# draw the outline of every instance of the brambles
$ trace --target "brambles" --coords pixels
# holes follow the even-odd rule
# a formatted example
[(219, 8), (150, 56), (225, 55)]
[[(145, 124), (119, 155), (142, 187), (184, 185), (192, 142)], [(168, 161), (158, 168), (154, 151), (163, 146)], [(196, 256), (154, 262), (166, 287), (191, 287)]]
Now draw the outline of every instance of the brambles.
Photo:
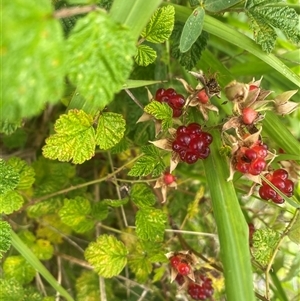
[[(286, 170), (282, 169), (278, 169), (273, 172), (274, 173), (269, 173), (265, 176), (267, 180), (268, 180), (284, 194), (289, 197), (293, 196), (294, 187), (294, 183), (289, 179), (288, 178), (288, 173)], [(270, 186), (264, 181), (262, 181), (262, 185), (259, 190), (259, 194), (262, 199), (267, 200), (271, 199), (274, 203), (280, 204), (284, 203), (284, 199)]]
[(172, 109), (173, 111), (173, 117), (179, 117), (181, 116), (183, 112), (183, 108), (185, 104), (185, 99), (183, 95), (179, 94), (173, 89), (172, 88), (166, 89), (161, 88), (159, 89), (158, 89), (155, 96), (155, 100), (160, 102), (164, 102), (168, 104)]
[(191, 123), (186, 126), (181, 126), (177, 128), (175, 140), (172, 143), (172, 147), (173, 151), (179, 154), (181, 160), (189, 164), (193, 164), (199, 159), (203, 159), (207, 158), (210, 153), (209, 145), (212, 143), (213, 138), (209, 133), (202, 131), (201, 126), (196, 123)]

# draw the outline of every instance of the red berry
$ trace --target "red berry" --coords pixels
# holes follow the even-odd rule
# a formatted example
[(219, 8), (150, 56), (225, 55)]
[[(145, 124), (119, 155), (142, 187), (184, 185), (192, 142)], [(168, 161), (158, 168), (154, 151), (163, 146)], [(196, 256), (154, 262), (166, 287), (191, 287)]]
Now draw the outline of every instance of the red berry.
[(197, 97), (201, 103), (206, 104), (209, 100), (209, 98), (207, 94), (206, 93), (205, 89), (203, 89), (199, 91), (197, 95)]
[(235, 167), (235, 169), (241, 172), (242, 173), (248, 173), (249, 171), (250, 163), (242, 161), (238, 161)]
[(177, 266), (181, 263), (181, 259), (177, 256), (172, 256), (170, 259), (170, 263), (172, 267), (177, 268)]
[(174, 109), (173, 107), (173, 115), (171, 115), (175, 118), (177, 118), (181, 116), (183, 112), (183, 110), (181, 109)]
[(289, 197), (291, 197), (293, 194), (294, 188), (294, 184), (291, 180), (287, 179), (285, 181), (285, 187), (282, 191), (283, 193)]
[(254, 85), (250, 85), (249, 87), (249, 91), (251, 91), (257, 89), (258, 89), (258, 87)]
[(191, 269), (189, 265), (186, 263), (182, 262), (178, 264), (176, 268), (179, 274), (183, 275), (184, 276), (189, 274)]
[(199, 124), (195, 123), (191, 123), (187, 126), (187, 130), (189, 134), (199, 134), (203, 131), (201, 131), (201, 126)]
[(249, 125), (253, 123), (253, 122), (256, 118), (258, 114), (258, 112), (257, 112), (251, 108), (244, 108), (242, 112), (242, 119), (244, 123), (244, 124)]
[(156, 100), (160, 101), (165, 92), (166, 91), (162, 88), (161, 88), (156, 91), (155, 100)]
[(175, 181), (176, 181), (176, 177), (170, 173), (169, 172), (165, 172), (163, 176), (163, 180), (166, 185), (170, 185), (171, 184)]
[(171, 88), (167, 88), (169, 89), (165, 90), (164, 94), (169, 97), (174, 96), (177, 94), (175, 90)]
[(188, 150), (186, 153), (184, 161), (189, 164), (191, 164), (195, 163), (198, 159), (198, 157), (197, 153)]
[(251, 149), (248, 148), (248, 150), (247, 148), (244, 155), (250, 162), (256, 159), (257, 158), (257, 154), (255, 150)]
[(199, 279), (200, 277), (201, 284), (190, 282), (188, 286), (188, 293), (191, 297), (192, 299), (197, 300), (204, 300), (212, 296), (214, 291), (213, 286), (212, 288), (212, 283), (211, 279), (204, 276), (205, 275), (200, 275)]
[(184, 276), (180, 274), (177, 274), (176, 278), (175, 279), (175, 280), (180, 286), (184, 284), (185, 280)]
[(254, 175), (258, 175), (265, 169), (266, 165), (266, 163), (264, 159), (259, 157), (250, 163), (249, 172), (250, 174)]
[(273, 178), (279, 178), (283, 180), (286, 180), (288, 177), (288, 172), (286, 170), (282, 169), (277, 169), (279, 170), (275, 170), (273, 173)]
[(207, 146), (211, 144), (213, 140), (213, 139), (212, 135), (206, 132), (201, 132), (198, 137), (199, 140), (203, 141), (203, 143)]
[(168, 102), (170, 106), (176, 109), (182, 109), (183, 105), (184, 107), (185, 101), (185, 100), (183, 96), (179, 94), (172, 96), (169, 98), (169, 102)]

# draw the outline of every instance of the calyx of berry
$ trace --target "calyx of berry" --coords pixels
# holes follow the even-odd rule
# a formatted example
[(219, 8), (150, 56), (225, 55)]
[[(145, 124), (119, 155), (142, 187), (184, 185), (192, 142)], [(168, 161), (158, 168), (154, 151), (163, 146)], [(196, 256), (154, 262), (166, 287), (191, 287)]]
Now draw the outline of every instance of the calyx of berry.
[(176, 182), (177, 178), (169, 172), (168, 173), (167, 171), (163, 173), (160, 178), (158, 178), (154, 187), (156, 189), (160, 189), (162, 194), (162, 203), (166, 202), (167, 198), (167, 192), (169, 188), (172, 188), (177, 189), (177, 184)]

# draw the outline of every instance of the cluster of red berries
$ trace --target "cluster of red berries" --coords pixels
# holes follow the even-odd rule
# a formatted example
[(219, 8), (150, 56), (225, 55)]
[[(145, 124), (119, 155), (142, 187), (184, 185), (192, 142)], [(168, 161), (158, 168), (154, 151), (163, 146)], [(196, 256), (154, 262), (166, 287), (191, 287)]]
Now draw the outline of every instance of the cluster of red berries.
[(183, 285), (185, 281), (188, 281), (187, 287), (187, 291), (191, 298), (195, 300), (204, 300), (212, 296), (214, 292), (212, 285), (212, 280), (204, 275), (199, 271), (194, 271), (195, 281), (191, 281), (188, 277), (184, 277), (191, 273), (191, 267), (185, 260), (180, 257), (175, 255), (170, 258), (170, 264), (178, 273), (175, 279), (179, 285)]
[(235, 169), (241, 172), (246, 174), (248, 173), (252, 175), (258, 175), (266, 168), (266, 164), (265, 157), (267, 156), (268, 152), (268, 147), (260, 141), (257, 141), (251, 148), (243, 147), (238, 151), (236, 158), (236, 162)]
[(155, 100), (160, 102), (164, 102), (166, 103), (172, 108), (173, 112), (173, 117), (179, 117), (181, 116), (183, 112), (183, 108), (185, 104), (185, 99), (183, 95), (179, 94), (173, 89), (172, 88), (166, 89), (161, 88), (156, 91)]
[(174, 152), (178, 153), (182, 161), (187, 162), (185, 163), (191, 164), (195, 163), (199, 159), (203, 159), (207, 158), (210, 153), (209, 145), (212, 143), (213, 138), (209, 133), (202, 131), (201, 126), (196, 123), (191, 123), (186, 126), (181, 126), (177, 128), (175, 140), (172, 143), (172, 148)]
[(212, 286), (212, 280), (204, 275), (202, 274), (197, 275), (195, 272), (196, 281), (198, 277), (199, 278), (198, 283), (194, 282), (190, 282), (188, 286), (188, 293), (191, 297), (192, 299), (197, 300), (204, 300), (211, 297), (213, 295), (214, 291), (213, 287)]
[[(294, 187), (294, 183), (289, 179), (288, 178), (288, 173), (286, 170), (282, 169), (278, 169), (273, 172), (274, 173), (269, 173), (265, 175), (265, 178), (269, 181), (276, 187), (284, 194), (289, 197), (293, 196)], [(283, 204), (284, 200), (275, 190), (264, 181), (263, 181), (261, 186), (259, 190), (259, 194), (262, 199), (267, 200), (271, 199), (274, 203)]]

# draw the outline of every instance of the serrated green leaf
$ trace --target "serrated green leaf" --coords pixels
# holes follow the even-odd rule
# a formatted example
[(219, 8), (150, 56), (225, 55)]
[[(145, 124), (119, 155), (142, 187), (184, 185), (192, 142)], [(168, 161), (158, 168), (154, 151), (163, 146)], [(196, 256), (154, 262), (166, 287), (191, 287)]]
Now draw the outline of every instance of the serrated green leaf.
[(82, 111), (74, 110), (70, 110), (67, 114), (63, 114), (56, 122), (54, 128), (56, 133), (46, 139), (46, 144), (43, 148), (43, 154), (46, 158), (53, 159), (57, 159), (60, 161), (68, 161), (72, 160), (73, 163), (80, 164), (89, 159), (94, 155), (95, 149), (95, 132), (92, 126), (93, 122), (93, 118)]
[(143, 45), (143, 44), (137, 46), (137, 52), (134, 58), (135, 62), (140, 66), (147, 66), (155, 61), (157, 56), (156, 52), (154, 49), (147, 45)]
[(17, 186), (16, 189), (23, 190), (29, 189), (31, 187), (35, 180), (35, 174), (34, 169), (30, 166), (25, 161), (18, 157), (11, 157), (7, 162), (7, 164), (13, 168), (16, 172), (18, 172), (20, 178)]
[(157, 9), (149, 21), (149, 22), (144, 30), (142, 31), (141, 36), (146, 40), (153, 43), (162, 43), (167, 40), (170, 36), (173, 29), (175, 16), (175, 10), (173, 6), (169, 5)]
[(0, 221), (0, 259), (4, 256), (3, 255), (2, 253), (4, 253), (8, 251), (11, 245), (11, 233), (10, 235), (11, 227), (9, 223), (5, 221)]
[(153, 172), (153, 171), (160, 162), (156, 160), (158, 159), (155, 157), (150, 156), (144, 155), (146, 156), (143, 156), (135, 162), (128, 174), (130, 176), (136, 176), (134, 177), (142, 176), (146, 176)]
[(182, 32), (180, 39), (180, 44), (179, 46), (180, 52), (184, 53), (188, 51), (196, 41), (200, 35), (202, 31), (205, 13), (204, 9), (201, 7), (197, 7), (187, 19)]
[(74, 199), (65, 199), (63, 207), (59, 211), (59, 215), (63, 223), (69, 226), (75, 231), (79, 233), (83, 233), (92, 229), (94, 225), (94, 220), (87, 216), (91, 214), (91, 206), (90, 202), (86, 199), (78, 196)]
[(109, 211), (108, 210), (108, 205), (103, 202), (96, 202), (98, 203), (93, 203), (91, 209), (91, 216), (98, 221), (104, 220), (108, 215)]
[(155, 204), (156, 200), (156, 198), (149, 186), (143, 183), (138, 183), (134, 185), (133, 186), (130, 193), (131, 200), (140, 208), (150, 207), (151, 206)]
[(106, 278), (110, 278), (119, 274), (127, 263), (127, 257), (128, 251), (122, 242), (117, 240), (114, 236), (108, 235), (102, 235), (98, 237), (96, 242), (90, 243), (86, 250), (84, 254), (86, 259), (94, 268), (97, 273), (101, 276)]
[(24, 291), (24, 295), (22, 301), (45, 301), (43, 297), (39, 291), (36, 288), (32, 287), (26, 287)]
[(112, 101), (114, 94), (119, 91), (130, 73), (136, 48), (135, 41), (128, 30), (118, 24), (113, 22), (109, 15), (99, 11), (94, 11), (83, 17), (78, 20), (67, 41), (67, 49), (69, 54), (68, 69), (69, 78), (77, 87), (80, 93), (85, 99), (88, 104), (95, 112), (104, 108), (108, 103)]
[(124, 152), (129, 149), (129, 143), (125, 137), (124, 137), (119, 141), (121, 142), (119, 142), (110, 149), (111, 154), (118, 154)]
[(243, 2), (240, 0), (232, 0), (228, 1), (220, 0), (205, 0), (204, 7), (205, 10), (212, 12), (220, 12), (227, 9), (228, 8), (233, 6), (240, 2)]
[(137, 236), (141, 239), (150, 241), (154, 241), (158, 242), (163, 240), (165, 228), (165, 225), (167, 221), (167, 216), (162, 210), (148, 207), (143, 207), (137, 212), (136, 217), (136, 230)]
[(13, 213), (15, 211), (19, 210), (22, 206), (24, 201), (22, 196), (16, 192), (14, 191), (9, 191), (4, 194), (0, 195), (0, 213), (9, 214)]
[(290, 240), (297, 244), (300, 244), (300, 215), (299, 213), (295, 222), (288, 233), (288, 238), (289, 236)]
[(11, 256), (7, 257), (3, 264), (3, 270), (5, 274), (6, 279), (14, 279), (23, 284), (26, 284), (31, 282), (35, 276), (36, 272), (34, 268), (26, 261), (24, 257), (23, 257), (19, 255), (15, 256)]
[(152, 279), (152, 283), (154, 283), (161, 280), (162, 278), (165, 274), (166, 270), (165, 271), (165, 266), (163, 266), (156, 268), (154, 271), (154, 275)]
[(17, 0), (15, 1), (1, 1), (1, 11), (5, 11), (2, 22), (3, 26), (2, 46), (3, 78), (1, 85), (6, 88), (2, 91), (2, 100), (0, 109), (1, 113), (1, 120), (6, 120), (12, 122), (19, 122), (21, 118), (31, 116), (40, 113), (47, 101), (54, 103), (58, 102), (63, 92), (65, 71), (65, 43), (63, 37), (63, 33), (59, 21), (51, 16), (53, 12), (51, 2), (47, 0), (42, 0), (37, 2)]
[(11, 135), (13, 133), (20, 127), (21, 127), (22, 121), (21, 117), (20, 119), (14, 122), (10, 122), (6, 120), (1, 120), (0, 118), (0, 133), (3, 133), (7, 135)]
[(0, 159), (0, 173), (1, 177), (0, 188), (0, 195), (12, 190), (16, 188), (16, 187), (19, 183), (20, 179), (18, 172), (14, 170), (14, 168), (10, 166), (2, 159)]
[(96, 141), (97, 145), (99, 145), (101, 149), (106, 150), (111, 148), (121, 141), (124, 135), (126, 127), (126, 123), (122, 115), (116, 113), (109, 112), (105, 113), (102, 113), (99, 118), (96, 133)]
[(263, 50), (269, 53), (273, 50), (277, 36), (277, 34), (274, 28), (277, 28), (283, 31), (287, 38), (296, 43), (300, 42), (300, 34), (299, 19), (298, 15), (294, 9), (287, 6), (285, 7), (274, 7), (268, 6), (269, 2), (260, 0), (249, 0), (246, 4), (246, 13), (251, 21), (250, 26), (254, 32), (254, 37), (257, 43), (261, 45)]
[(126, 198), (114, 200), (112, 199), (104, 199), (102, 202), (107, 205), (113, 207), (119, 207), (128, 203), (129, 199), (129, 198), (126, 197)]
[(76, 279), (76, 283), (75, 285), (77, 294), (76, 295), (78, 301), (86, 301), (88, 298), (88, 301), (95, 301), (99, 299), (99, 293), (100, 295), (99, 286), (99, 276), (93, 271), (85, 271), (77, 278)]
[(149, 260), (148, 256), (144, 254), (136, 254), (136, 253), (132, 255), (128, 261), (128, 265), (130, 269), (133, 273), (135, 273), (136, 278), (139, 283), (144, 283), (149, 277), (149, 275), (152, 271), (152, 264)]
[(207, 32), (203, 31), (202, 32), (190, 49), (186, 52), (185, 53), (181, 53), (179, 48), (180, 40), (181, 33), (184, 26), (184, 23), (180, 22), (176, 22), (172, 33), (171, 40), (172, 41), (171, 48), (171, 54), (174, 58), (178, 59), (179, 63), (183, 66), (188, 70), (192, 70), (192, 68), (196, 66), (197, 62), (200, 60), (202, 52), (206, 49), (207, 43), (209, 36)]
[(255, 231), (252, 238), (253, 244), (253, 249), (252, 253), (256, 261), (257, 261), (263, 266), (267, 266), (273, 254), (275, 247), (277, 244), (280, 237), (280, 234), (272, 229), (268, 228), (265, 229), (259, 229)]
[(22, 300), (24, 295), (24, 290), (20, 282), (19, 282), (15, 279), (0, 279), (0, 301), (15, 301)]
[(58, 198), (51, 198), (47, 200), (39, 202), (27, 208), (27, 213), (28, 217), (33, 218), (38, 218), (47, 215), (55, 213), (57, 213), (60, 208), (62, 207), (63, 203), (63, 202), (62, 198), (56, 197)]

